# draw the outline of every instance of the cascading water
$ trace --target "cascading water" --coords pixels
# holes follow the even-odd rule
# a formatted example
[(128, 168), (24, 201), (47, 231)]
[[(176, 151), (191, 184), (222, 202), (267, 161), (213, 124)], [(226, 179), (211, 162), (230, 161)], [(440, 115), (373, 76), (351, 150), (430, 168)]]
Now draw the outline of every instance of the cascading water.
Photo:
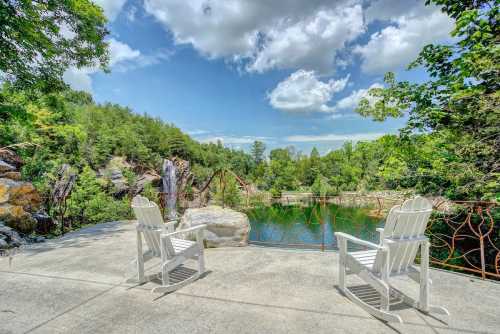
[(163, 190), (166, 194), (166, 205), (168, 209), (168, 219), (173, 219), (177, 218), (176, 205), (177, 194), (176, 183), (177, 179), (176, 172), (176, 167), (172, 160), (164, 159), (163, 166)]

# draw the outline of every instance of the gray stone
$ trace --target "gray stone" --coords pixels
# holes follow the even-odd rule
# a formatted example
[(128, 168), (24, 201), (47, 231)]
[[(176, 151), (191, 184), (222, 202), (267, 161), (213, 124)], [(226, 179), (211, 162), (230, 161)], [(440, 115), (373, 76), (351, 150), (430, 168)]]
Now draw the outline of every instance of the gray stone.
[(3, 161), (4, 160), (0, 160), (0, 172), (11, 172), (16, 171), (16, 167), (8, 163)]
[(37, 236), (34, 238), (34, 242), (37, 243), (45, 242), (46, 238), (42, 236)]
[(114, 195), (119, 197), (122, 196), (128, 192), (130, 188), (128, 184), (128, 180), (123, 176), (123, 170), (132, 168), (132, 165), (127, 162), (124, 157), (113, 157), (108, 163), (104, 169), (99, 170), (99, 174), (109, 180), (113, 185), (115, 190)]
[(0, 222), (0, 233), (2, 233), (6, 234), (10, 232), (11, 230), (12, 232), (12, 228), (8, 226), (5, 226), (3, 222)]
[(154, 186), (158, 186), (161, 180), (161, 177), (153, 170), (149, 171), (147, 171), (140, 176), (137, 180), (136, 184), (135, 185), (135, 189), (136, 193), (141, 193), (146, 185), (146, 184), (150, 183)]
[(3, 222), (0, 222), (0, 249), (5, 249), (9, 248), (18, 247), (25, 243), (25, 242), (19, 234), (13, 229), (9, 227), (4, 225)]
[(5, 226), (1, 221), (0, 224), (0, 239), (4, 240), (12, 247), (17, 247), (25, 243), (21, 236), (13, 229), (7, 226)]
[(179, 229), (183, 229), (204, 224), (208, 225), (205, 231), (205, 238), (208, 247), (231, 247), (246, 246), (248, 243), (248, 237), (250, 230), (250, 226), (248, 218), (245, 214), (228, 208), (223, 208), (219, 206), (210, 206), (202, 208), (191, 208), (187, 210), (182, 217), (180, 222)]

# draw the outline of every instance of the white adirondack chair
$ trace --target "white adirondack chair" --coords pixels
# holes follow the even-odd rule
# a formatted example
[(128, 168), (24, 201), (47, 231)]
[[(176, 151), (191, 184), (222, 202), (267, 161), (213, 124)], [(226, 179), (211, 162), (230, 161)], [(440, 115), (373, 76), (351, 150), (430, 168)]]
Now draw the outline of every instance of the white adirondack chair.
[[(450, 314), (445, 308), (429, 304), (430, 293), (429, 288), (431, 281), (429, 277), (429, 242), (424, 233), (432, 210), (432, 204), (421, 196), (405, 201), (402, 205), (393, 207), (388, 214), (384, 228), (376, 229), (380, 234), (380, 241), (378, 245), (341, 232), (335, 233), (339, 248), (339, 289), (352, 301), (377, 318), (390, 322), (402, 322), (401, 316), (390, 312), (390, 296), (398, 297), (408, 304), (426, 313), (431, 312), (448, 315)], [(369, 304), (346, 287), (346, 274), (355, 274), (375, 289), (380, 295), (380, 309)], [(406, 275), (420, 284), (420, 292), (418, 301), (391, 286), (391, 278), (398, 275)], [(371, 250), (357, 251), (348, 251), (347, 242), (367, 247)], [(420, 269), (414, 266), (414, 262), (419, 246), (421, 251)]]
[[(134, 196), (132, 203), (132, 207), (138, 222), (137, 227), (137, 265), (138, 275), (137, 280), (140, 284), (156, 278), (160, 275), (156, 274), (146, 276), (144, 270), (144, 263), (149, 260), (156, 257), (161, 259), (161, 277), (162, 285), (158, 287), (153, 288), (151, 292), (167, 293), (175, 290), (197, 279), (205, 271), (204, 256), (203, 231), (206, 225), (200, 225), (195, 227), (174, 232), (175, 226), (175, 221), (164, 223), (161, 213), (157, 205), (146, 198), (141, 196)], [(169, 279), (169, 273), (189, 259), (194, 259), (198, 261), (198, 272), (181, 281), (176, 283), (171, 283)], [(181, 237), (187, 234), (196, 234), (196, 241), (186, 240)], [(143, 238), (147, 246), (148, 250), (143, 252)]]

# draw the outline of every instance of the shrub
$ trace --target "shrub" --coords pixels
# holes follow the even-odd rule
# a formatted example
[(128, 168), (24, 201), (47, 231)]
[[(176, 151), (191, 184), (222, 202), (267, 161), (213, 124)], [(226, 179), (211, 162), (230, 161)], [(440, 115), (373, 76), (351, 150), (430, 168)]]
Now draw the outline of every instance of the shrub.
[(77, 226), (85, 224), (92, 224), (123, 219), (128, 219), (132, 216), (128, 197), (120, 200), (114, 198), (103, 190), (99, 180), (93, 170), (89, 166), (85, 166), (78, 177), (76, 184), (68, 200), (68, 217), (72, 222), (76, 222)]

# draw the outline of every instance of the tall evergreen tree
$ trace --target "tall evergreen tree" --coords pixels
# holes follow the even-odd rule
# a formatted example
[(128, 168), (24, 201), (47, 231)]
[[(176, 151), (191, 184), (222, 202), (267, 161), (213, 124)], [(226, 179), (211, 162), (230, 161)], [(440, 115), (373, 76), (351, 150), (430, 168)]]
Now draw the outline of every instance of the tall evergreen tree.
[(254, 141), (254, 142), (251, 147), (251, 153), (253, 160), (255, 163), (256, 164), (260, 164), (264, 159), (264, 154), (266, 147), (264, 143), (260, 141)]

